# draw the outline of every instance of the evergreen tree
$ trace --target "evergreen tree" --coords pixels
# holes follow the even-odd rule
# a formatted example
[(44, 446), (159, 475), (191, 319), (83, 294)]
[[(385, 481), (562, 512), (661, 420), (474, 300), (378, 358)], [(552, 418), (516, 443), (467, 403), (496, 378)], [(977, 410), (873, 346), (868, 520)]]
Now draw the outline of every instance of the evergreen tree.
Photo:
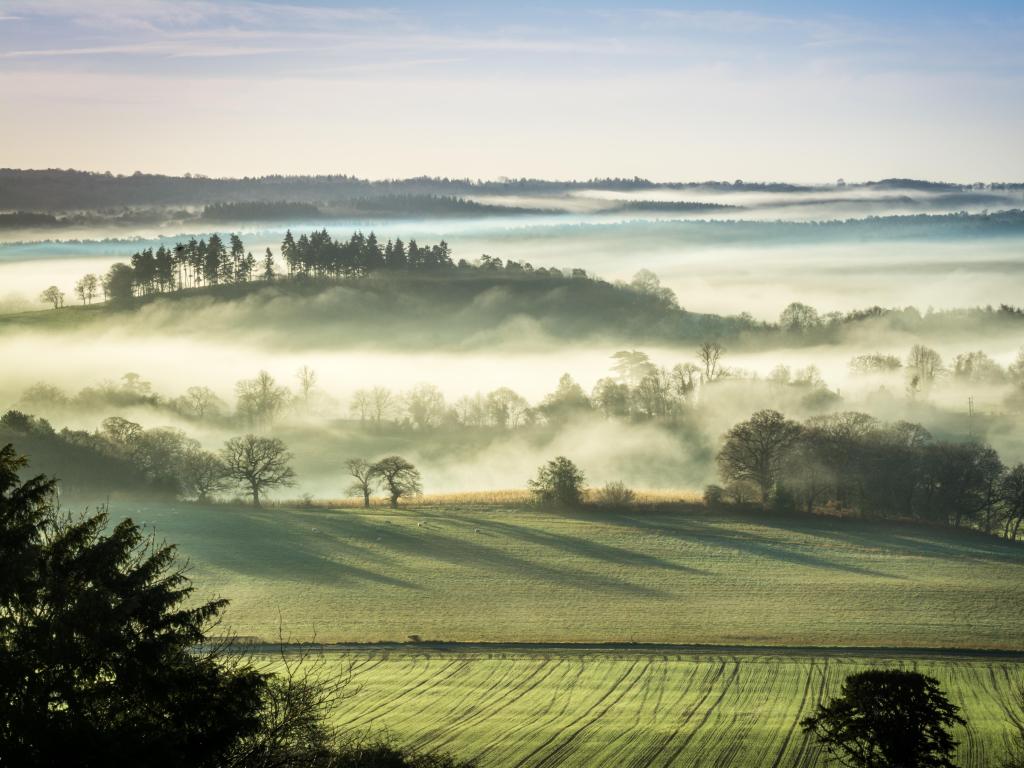
[(203, 276), (206, 283), (210, 285), (214, 285), (218, 284), (223, 271), (222, 265), (227, 258), (226, 250), (222, 240), (217, 234), (213, 234), (205, 245), (204, 253)]
[(191, 603), (193, 588), (175, 558), (174, 548), (156, 543), (128, 519), (112, 524), (105, 513), (75, 519), (59, 512), (55, 504), (55, 481), (42, 477), (19, 480), (26, 463), (9, 444), (0, 450), (0, 699), (0, 764), (15, 766), (79, 766), (85, 768), (130, 765), (158, 768), (202, 768), (225, 764), (240, 740), (258, 732), (266, 678), (250, 667), (223, 665), (215, 656), (194, 650), (227, 602)]
[(222, 280), (225, 282), (245, 282), (244, 270), (245, 252), (243, 242), (237, 234), (233, 233), (230, 236), (230, 260), (222, 264)]
[(263, 271), (262, 276), (263, 280), (269, 282), (275, 280), (274, 259), (271, 249), (267, 246), (263, 261)]

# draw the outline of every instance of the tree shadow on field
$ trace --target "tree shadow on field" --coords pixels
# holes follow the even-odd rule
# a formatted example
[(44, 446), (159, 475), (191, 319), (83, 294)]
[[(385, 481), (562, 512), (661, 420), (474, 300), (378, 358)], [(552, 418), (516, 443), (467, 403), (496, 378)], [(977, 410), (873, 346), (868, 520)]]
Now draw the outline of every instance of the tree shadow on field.
[[(385, 526), (371, 522), (358, 515), (351, 515), (344, 518), (342, 535), (352, 539), (370, 542), (382, 539), (380, 547), (408, 558), (425, 558), (491, 573), (498, 572), (521, 577), (539, 578), (562, 587), (574, 587), (587, 590), (609, 591), (636, 597), (656, 597), (664, 594), (659, 590), (619, 579), (569, 567), (560, 568), (519, 557), (499, 548), (471, 540), (484, 534), (472, 533), (473, 528), (460, 526), (456, 531), (447, 531), (435, 526), (418, 526), (412, 519), (407, 518), (398, 523)], [(438, 522), (456, 519), (448, 514), (434, 518), (417, 511), (417, 515)], [(470, 520), (471, 525), (483, 531), (487, 529), (487, 520)]]
[(368, 554), (339, 542), (327, 541), (322, 532), (319, 537), (307, 530), (308, 520), (295, 520), (290, 513), (246, 508), (220, 508), (213, 511), (203, 510), (188, 522), (197, 524), (174, 532), (183, 553), (199, 563), (266, 580), (307, 581), (323, 586), (344, 587), (368, 581), (399, 588), (419, 590), (419, 585), (349, 562), (340, 562), (327, 556), (331, 548), (343, 547), (350, 554), (367, 560)]
[(769, 537), (760, 536), (747, 530), (741, 531), (728, 531), (694, 518), (617, 516), (617, 521), (620, 525), (650, 530), (683, 541), (694, 543), (709, 544), (741, 553), (774, 560), (794, 565), (848, 573), (855, 575), (901, 580), (906, 578), (864, 567), (840, 562), (797, 550)]
[(696, 575), (707, 575), (707, 571), (667, 560), (656, 556), (579, 537), (566, 534), (559, 534), (526, 526), (491, 520), (448, 514), (445, 518), (459, 521), (478, 528), (484, 531), (507, 537), (513, 537), (526, 542), (560, 550), (570, 554), (585, 557), (596, 561), (643, 568), (658, 568)]
[(1024, 542), (1016, 542), (989, 536), (980, 532), (928, 526), (923, 524), (907, 522), (853, 520), (848, 519), (813, 518), (790, 521), (767, 518), (753, 521), (764, 527), (847, 543), (867, 549), (880, 550), (899, 555), (925, 556), (948, 560), (991, 562), (1024, 566)]

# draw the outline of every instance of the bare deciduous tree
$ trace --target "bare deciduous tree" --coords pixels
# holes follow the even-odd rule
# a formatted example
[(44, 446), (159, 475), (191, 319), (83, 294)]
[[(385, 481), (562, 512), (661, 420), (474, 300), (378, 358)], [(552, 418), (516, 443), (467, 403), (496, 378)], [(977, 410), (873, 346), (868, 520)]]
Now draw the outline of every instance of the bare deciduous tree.
[(51, 304), (55, 310), (64, 306), (65, 294), (56, 286), (51, 285), (42, 292), (39, 298), (41, 302)]
[(269, 488), (294, 485), (295, 473), (289, 463), (294, 458), (280, 439), (261, 437), (250, 434), (228, 440), (221, 452), (221, 460), (225, 466), (226, 476), (242, 485), (251, 494), (254, 506), (261, 506), (261, 494)]
[(725, 350), (716, 340), (715, 342), (703, 342), (698, 350), (698, 357), (703, 367), (702, 377), (705, 382), (710, 382), (720, 377), (722, 373), (722, 369), (720, 366), (720, 360)]
[(396, 508), (401, 497), (407, 495), (416, 495), (422, 493), (421, 476), (419, 472), (412, 464), (402, 457), (398, 456), (388, 456), (373, 464), (371, 468), (372, 476), (378, 479), (387, 488), (391, 507)]
[(299, 389), (305, 407), (308, 408), (311, 393), (317, 382), (317, 376), (314, 370), (309, 367), (304, 365), (295, 373), (299, 383)]
[(345, 464), (348, 473), (353, 480), (347, 489), (348, 496), (363, 497), (364, 507), (369, 507), (371, 495), (377, 483), (377, 477), (374, 472), (373, 465), (361, 458), (353, 458), (347, 460)]

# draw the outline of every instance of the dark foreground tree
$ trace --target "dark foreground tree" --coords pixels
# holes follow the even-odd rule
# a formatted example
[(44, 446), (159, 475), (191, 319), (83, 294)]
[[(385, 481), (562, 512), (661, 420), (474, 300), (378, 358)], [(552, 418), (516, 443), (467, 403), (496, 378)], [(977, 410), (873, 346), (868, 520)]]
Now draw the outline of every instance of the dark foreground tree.
[(949, 732), (953, 726), (967, 724), (959, 715), (959, 709), (948, 701), (936, 679), (916, 672), (900, 670), (870, 670), (848, 676), (844, 682), (841, 695), (825, 705), (820, 705), (814, 715), (800, 722), (803, 730), (814, 735), (830, 757), (851, 768), (955, 768), (953, 756), (957, 743)]
[(412, 464), (402, 457), (398, 456), (388, 456), (373, 464), (370, 471), (371, 477), (382, 482), (389, 495), (391, 508), (396, 508), (401, 497), (407, 495), (416, 495), (422, 493), (421, 476), (419, 472)]
[(443, 754), (411, 752), (385, 742), (353, 738), (335, 724), (334, 716), (345, 697), (349, 676), (314, 651), (282, 652), (277, 662), (253, 658), (209, 637), (226, 600), (197, 604), (192, 599), (193, 587), (176, 561), (174, 548), (156, 543), (128, 519), (111, 526), (105, 513), (75, 519), (60, 513), (53, 504), (55, 481), (41, 477), (20, 481), (26, 463), (8, 444), (0, 453), (0, 766), (44, 768), (329, 768), (467, 768), (471, 766)]
[(529, 489), (539, 504), (572, 508), (582, 506), (585, 475), (573, 462), (564, 456), (559, 456), (538, 468), (537, 478), (529, 481)]
[(192, 651), (227, 602), (222, 600), (196, 605), (191, 601), (192, 587), (175, 561), (174, 548), (157, 544), (128, 519), (111, 526), (105, 513), (74, 519), (59, 513), (53, 503), (54, 481), (39, 477), (21, 483), (17, 476), (26, 464), (9, 445), (0, 450), (0, 704), (0, 766), (105, 766), (120, 765), (195, 768), (223, 764), (238, 740), (257, 731), (265, 677), (248, 667), (229, 668), (212, 655)]
[(226, 476), (242, 485), (251, 494), (254, 506), (260, 506), (262, 494), (266, 489), (294, 485), (295, 472), (289, 464), (293, 457), (281, 440), (276, 438), (267, 438), (250, 434), (243, 437), (231, 438), (225, 445), (221, 452), (221, 460), (224, 466)]

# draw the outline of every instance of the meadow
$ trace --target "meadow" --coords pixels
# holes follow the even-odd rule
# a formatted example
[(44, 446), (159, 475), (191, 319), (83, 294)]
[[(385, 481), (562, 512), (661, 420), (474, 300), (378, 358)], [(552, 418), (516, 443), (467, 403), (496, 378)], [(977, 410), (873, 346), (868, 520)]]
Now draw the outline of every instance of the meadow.
[(519, 643), (621, 643), (989, 649), (1024, 650), (1024, 544), (971, 533), (879, 522), (821, 518), (770, 518), (757, 513), (715, 512), (697, 504), (680, 502), (566, 513), (546, 512), (514, 501), (487, 504), (464, 500), (403, 508), (264, 508), (178, 504), (130, 505), (114, 502), (111, 513), (144, 522), (188, 557), (199, 596), (230, 598), (227, 623), (237, 635), (273, 641), (281, 630), (292, 641), (351, 642), (404, 641), (413, 635), (432, 641)]
[(348, 731), (385, 730), (398, 740), (422, 749), (438, 749), (478, 760), (480, 766), (536, 768), (551, 766), (734, 766), (738, 768), (825, 765), (821, 752), (798, 728), (799, 720), (838, 691), (845, 676), (871, 666), (911, 668), (938, 678), (953, 702), (960, 706), (969, 724), (954, 733), (960, 744), (957, 763), (964, 768), (996, 766), (1005, 754), (1005, 738), (1012, 723), (1023, 722), (1016, 695), (1024, 681), (1024, 666), (1019, 660), (940, 657), (909, 659), (904, 657), (751, 653), (598, 652), (594, 650), (531, 652), (479, 648), (474, 650), (388, 650), (325, 654), (326, 669), (351, 670), (351, 680), (335, 717)]

